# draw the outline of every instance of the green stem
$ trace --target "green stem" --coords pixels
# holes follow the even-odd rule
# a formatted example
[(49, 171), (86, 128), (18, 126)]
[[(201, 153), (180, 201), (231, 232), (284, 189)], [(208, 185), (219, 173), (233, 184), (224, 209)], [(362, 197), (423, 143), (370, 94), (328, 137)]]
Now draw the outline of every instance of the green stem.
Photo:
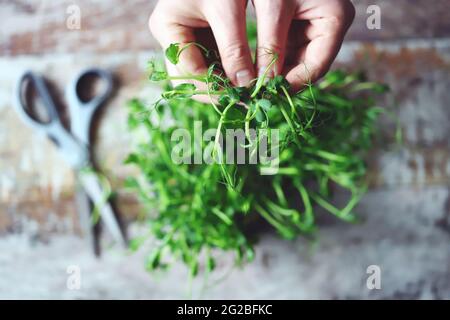
[(306, 189), (302, 183), (299, 181), (297, 179), (295, 183), (294, 183), (299, 191), (305, 208), (304, 217), (303, 221), (301, 223), (301, 228), (305, 230), (310, 230), (314, 223), (313, 209), (311, 203), (310, 198)]
[(285, 109), (283, 105), (280, 105), (280, 109), (291, 130), (293, 134), (295, 142), (300, 149), (301, 147), (301, 145), (295, 128), (293, 124), (291, 119)]
[(293, 235), (292, 231), (287, 227), (280, 223), (275, 219), (262, 207), (258, 204), (254, 207), (260, 215), (269, 223), (274, 227), (282, 234), (287, 237), (292, 237)]
[(205, 82), (205, 76), (203, 75), (185, 75), (183, 76), (169, 76), (168, 75), (167, 80), (177, 81), (178, 80), (183, 80), (187, 81), (196, 80), (201, 82)]
[(276, 54), (275, 54), (269, 65), (268, 65), (263, 74), (259, 77), (255, 86), (255, 88), (252, 94), (251, 93), (251, 98), (255, 98), (263, 86), (265, 82), (267, 75), (268, 72), (272, 67), (278, 59), (278, 55)]
[(235, 105), (235, 102), (233, 101), (229, 103), (224, 110), (221, 117), (220, 118), (218, 126), (215, 137), (214, 147), (213, 151), (213, 155), (214, 157), (217, 151), (217, 148), (219, 144), (219, 140), (225, 117), (227, 114), (227, 113), (231, 107)]
[(294, 114), (300, 121), (300, 119), (295, 109), (294, 103), (293, 103), (292, 99), (287, 90), (284, 86), (281, 86), (281, 88), (291, 108), (291, 113)]

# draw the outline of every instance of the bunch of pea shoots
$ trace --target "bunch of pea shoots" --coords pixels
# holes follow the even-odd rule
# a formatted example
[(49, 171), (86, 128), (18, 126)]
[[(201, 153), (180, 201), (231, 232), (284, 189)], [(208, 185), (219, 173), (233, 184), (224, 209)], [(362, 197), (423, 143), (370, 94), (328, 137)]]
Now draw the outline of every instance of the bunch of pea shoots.
[[(274, 230), (284, 239), (294, 239), (300, 236), (313, 237), (316, 230), (317, 213), (327, 212), (339, 219), (352, 223), (358, 220), (353, 210), (366, 190), (367, 180), (366, 156), (372, 145), (378, 116), (384, 111), (376, 106), (377, 96), (388, 89), (383, 85), (366, 81), (362, 75), (336, 71), (329, 72), (318, 84), (307, 83), (300, 92), (292, 92), (284, 76), (266, 77), (271, 66), (248, 87), (234, 87), (221, 69), (220, 62), (212, 63), (206, 74), (173, 77), (155, 62), (149, 62), (149, 77), (152, 82), (161, 82), (164, 89), (160, 99), (150, 106), (137, 98), (129, 102), (129, 127), (140, 135), (139, 142), (125, 162), (137, 166), (139, 174), (128, 179), (126, 183), (139, 198), (145, 209), (144, 219), (148, 222), (149, 234), (132, 240), (131, 249), (136, 249), (149, 238), (156, 239), (146, 261), (147, 270), (163, 269), (180, 260), (188, 266), (191, 279), (201, 271), (210, 272), (215, 268), (217, 256), (225, 252), (232, 252), (236, 266), (254, 260), (254, 246), (257, 240), (254, 230)], [(195, 43), (173, 44), (165, 51), (166, 60), (176, 65), (184, 51), (191, 46), (198, 46), (209, 59), (216, 54)], [(338, 206), (333, 202), (333, 192), (342, 188), (348, 196), (345, 203)], [(209, 103), (200, 102), (192, 98), (200, 95), (209, 97)], [(172, 87), (171, 80), (186, 80), (183, 84)], [(198, 133), (213, 129), (210, 135), (198, 137)], [(244, 161), (237, 161), (238, 155), (245, 154)], [(274, 53), (272, 64), (278, 59)], [(200, 89), (194, 83), (203, 83)]]

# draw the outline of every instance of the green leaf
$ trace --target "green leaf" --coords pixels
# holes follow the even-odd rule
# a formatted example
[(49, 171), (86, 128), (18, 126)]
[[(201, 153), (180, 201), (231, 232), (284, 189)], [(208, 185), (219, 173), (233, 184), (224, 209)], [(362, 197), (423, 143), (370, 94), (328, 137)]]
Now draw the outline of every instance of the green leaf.
[(175, 87), (173, 90), (175, 93), (175, 97), (179, 99), (183, 99), (192, 97), (194, 95), (196, 88), (197, 87), (193, 84), (187, 83), (183, 83), (185, 84), (181, 84)]
[(151, 271), (155, 270), (160, 264), (161, 252), (160, 248), (153, 250), (148, 257), (146, 261), (146, 270)]
[(217, 64), (215, 63), (211, 64), (208, 68), (207, 75), (208, 78), (211, 78), (213, 75), (216, 69)]
[(216, 266), (216, 263), (214, 258), (210, 256), (211, 257), (208, 257), (206, 269), (209, 273), (210, 272), (214, 270)]
[(219, 97), (218, 101), (221, 106), (226, 107), (230, 102), (230, 97), (228, 95), (224, 94)]
[(240, 96), (238, 88), (231, 87), (226, 89), (226, 92), (230, 100), (230, 101), (239, 102), (240, 100)]
[(190, 268), (190, 272), (192, 277), (194, 277), (198, 275), (199, 267), (198, 261), (194, 259), (195, 260), (192, 260)]
[(132, 252), (136, 252), (142, 245), (145, 241), (146, 241), (147, 237), (139, 237), (132, 239), (129, 244), (129, 248)]
[(376, 84), (373, 89), (373, 91), (374, 91), (379, 94), (382, 94), (390, 91), (390, 87), (388, 85), (384, 84)]
[(190, 98), (195, 94), (196, 86), (193, 84), (188, 83), (184, 83), (177, 86), (171, 90), (167, 91), (162, 94), (163, 98), (167, 100), (170, 99), (185, 99)]
[(194, 84), (188, 83), (184, 83), (179, 85), (174, 88), (174, 91), (183, 92), (191, 92), (196, 90), (196, 86)]
[(262, 109), (258, 108), (256, 114), (256, 120), (260, 123), (264, 122), (265, 120), (266, 122), (266, 117)]
[(138, 188), (139, 186), (139, 184), (135, 177), (127, 177), (124, 183), (124, 187), (130, 189)]
[(132, 114), (130, 115), (132, 115), (135, 113), (139, 113), (145, 110), (146, 109), (143, 103), (138, 99), (131, 99), (127, 104), (127, 106)]
[(166, 58), (173, 64), (176, 65), (179, 63), (179, 59), (180, 47), (178, 43), (173, 43), (175, 44), (172, 44), (166, 49), (165, 54)]
[(139, 125), (139, 121), (135, 116), (130, 114), (127, 119), (127, 124), (128, 128), (132, 130), (132, 129), (136, 129)]
[(250, 262), (254, 260), (255, 256), (255, 253), (253, 248), (249, 247), (246, 249), (246, 253), (247, 261), (249, 261)]
[(330, 72), (326, 75), (325, 79), (332, 84), (341, 84), (345, 81), (346, 75), (343, 71), (339, 70), (334, 71)]
[(167, 80), (168, 76), (167, 72), (161, 71), (155, 71), (151, 73), (149, 77), (149, 80), (155, 82)]
[(140, 163), (140, 159), (138, 154), (134, 153), (130, 154), (129, 154), (127, 158), (124, 160), (124, 164), (138, 164)]
[(270, 101), (266, 99), (260, 99), (258, 102), (259, 106), (264, 110), (267, 112), (272, 106), (272, 105), (271, 101)]
[(281, 87), (283, 87), (289, 91), (290, 85), (289, 83), (283, 76), (279, 75), (269, 80), (266, 86), (266, 87), (269, 91), (270, 92), (274, 94), (278, 93), (281, 89)]

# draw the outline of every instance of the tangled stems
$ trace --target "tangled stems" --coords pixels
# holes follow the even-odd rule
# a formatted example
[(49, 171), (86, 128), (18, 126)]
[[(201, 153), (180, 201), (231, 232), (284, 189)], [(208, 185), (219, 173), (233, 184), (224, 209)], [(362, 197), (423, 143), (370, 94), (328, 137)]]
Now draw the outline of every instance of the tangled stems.
[[(249, 88), (233, 87), (217, 63), (210, 66), (205, 75), (171, 77), (163, 70), (157, 70), (153, 62), (149, 64), (151, 81), (186, 80), (183, 84), (167, 88), (152, 110), (161, 115), (156, 123), (148, 117), (141, 117), (150, 110), (139, 99), (129, 103), (129, 124), (131, 129), (144, 129), (145, 133), (140, 133), (140, 144), (126, 161), (138, 167), (141, 174), (128, 180), (127, 185), (136, 193), (150, 213), (147, 218), (153, 235), (159, 240), (159, 246), (149, 255), (148, 270), (160, 269), (177, 260), (183, 261), (189, 268), (191, 277), (196, 276), (203, 260), (205, 272), (214, 270), (217, 251), (234, 251), (236, 265), (254, 258), (254, 237), (245, 230), (256, 221), (264, 221), (285, 238), (292, 239), (304, 234), (314, 235), (316, 211), (318, 207), (347, 222), (356, 222), (355, 208), (365, 191), (366, 164), (364, 160), (376, 130), (376, 120), (381, 111), (375, 104), (375, 95), (382, 92), (380, 84), (364, 81), (356, 75), (337, 71), (328, 74), (319, 85), (306, 84), (304, 91), (292, 94), (286, 79), (280, 76), (269, 79), (266, 74), (277, 60), (275, 55), (271, 64), (260, 77), (254, 80)], [(250, 158), (259, 156), (255, 153), (268, 131), (276, 130), (279, 134), (279, 167), (275, 176), (261, 176), (262, 164), (224, 164), (224, 151), (220, 144), (221, 135), (225, 129), (243, 129), (246, 141), (241, 147), (249, 151)], [(174, 130), (181, 127), (194, 134), (194, 121), (200, 121), (208, 128), (217, 128), (212, 144), (213, 164), (174, 164), (170, 158), (170, 151), (173, 146), (171, 136)], [(333, 191), (336, 187), (350, 192), (349, 199), (341, 209), (333, 204)], [(182, 52), (192, 44), (179, 45), (173, 44), (165, 53), (169, 61), (177, 63)], [(197, 95), (207, 95), (212, 106), (192, 100)], [(162, 114), (171, 116), (172, 124), (161, 126)], [(205, 85), (205, 89), (196, 87), (197, 80)], [(205, 55), (213, 54), (200, 46)]]

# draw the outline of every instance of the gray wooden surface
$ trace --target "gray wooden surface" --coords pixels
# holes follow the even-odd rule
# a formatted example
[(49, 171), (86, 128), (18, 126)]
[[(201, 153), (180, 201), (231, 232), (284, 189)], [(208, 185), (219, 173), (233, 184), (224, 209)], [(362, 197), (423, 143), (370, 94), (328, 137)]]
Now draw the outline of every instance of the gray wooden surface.
[[(395, 107), (404, 134), (404, 145), (392, 149), (392, 123), (386, 118), (382, 123), (383, 139), (371, 158), (372, 188), (358, 209), (367, 222), (360, 226), (347, 225), (330, 219), (323, 222), (318, 243), (311, 247), (303, 239), (293, 243), (281, 241), (268, 234), (257, 249), (257, 261), (243, 270), (233, 272), (227, 280), (207, 291), (201, 297), (215, 298), (450, 298), (450, 210), (449, 189), (450, 167), (449, 137), (450, 133), (450, 14), (448, 0), (396, 0), (355, 0), (358, 15), (335, 65), (368, 72), (370, 78), (386, 82), (393, 88), (392, 92), (381, 104)], [(145, 63), (159, 49), (145, 26), (155, 1), (76, 1), (82, 12), (82, 30), (68, 30), (66, 9), (73, 1), (0, 1), (0, 196), (0, 297), (57, 298), (183, 298), (185, 274), (180, 266), (165, 275), (148, 275), (143, 270), (143, 253), (125, 258), (113, 247), (101, 261), (93, 261), (79, 236), (73, 198), (73, 175), (46, 139), (37, 136), (19, 120), (11, 106), (12, 89), (21, 71), (28, 68), (45, 73), (61, 91), (75, 71), (88, 66), (103, 66), (113, 70), (120, 86), (104, 113), (98, 128), (96, 158), (119, 190), (122, 213), (131, 220), (139, 210), (132, 196), (120, 190), (121, 180), (134, 172), (121, 164), (133, 141), (126, 131), (126, 101), (135, 95), (151, 99), (156, 93), (145, 80)], [(66, 267), (71, 264), (81, 265), (83, 272), (83, 290), (71, 291), (66, 288)], [(369, 291), (365, 285), (366, 267), (374, 263), (382, 268), (383, 290)], [(379, 31), (366, 29), (367, 9), (368, 4), (378, 4), (382, 11), (382, 27)], [(229, 265), (225, 257), (219, 267), (219, 272), (225, 272)], [(139, 233), (139, 227), (131, 225), (132, 233)]]

